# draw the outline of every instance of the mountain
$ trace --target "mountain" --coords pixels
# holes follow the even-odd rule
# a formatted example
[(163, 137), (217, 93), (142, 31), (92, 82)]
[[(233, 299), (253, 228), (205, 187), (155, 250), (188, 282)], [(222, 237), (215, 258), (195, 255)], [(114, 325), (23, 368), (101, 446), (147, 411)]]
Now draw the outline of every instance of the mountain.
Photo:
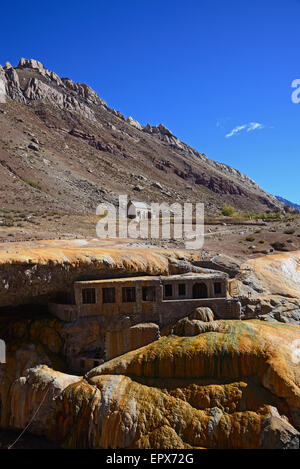
[(144, 126), (131, 117), (126, 118), (119, 112), (111, 108), (87, 84), (75, 83), (70, 78), (61, 78), (55, 73), (46, 69), (39, 61), (22, 59), (16, 67), (7, 62), (4, 67), (0, 66), (0, 200), (2, 208), (14, 210), (63, 210), (76, 213), (94, 213), (97, 204), (105, 201), (116, 203), (120, 194), (126, 194), (131, 198), (148, 202), (154, 201), (205, 202), (206, 214), (218, 214), (224, 203), (233, 204), (237, 210), (262, 212), (282, 209), (282, 204), (273, 196), (264, 191), (251, 179), (237, 170), (208, 158), (177, 138), (164, 125)]
[(300, 205), (296, 203), (294, 203), (290, 201), (279, 196), (275, 196), (277, 199), (278, 200), (284, 204), (285, 205), (293, 208), (299, 211), (300, 213)]

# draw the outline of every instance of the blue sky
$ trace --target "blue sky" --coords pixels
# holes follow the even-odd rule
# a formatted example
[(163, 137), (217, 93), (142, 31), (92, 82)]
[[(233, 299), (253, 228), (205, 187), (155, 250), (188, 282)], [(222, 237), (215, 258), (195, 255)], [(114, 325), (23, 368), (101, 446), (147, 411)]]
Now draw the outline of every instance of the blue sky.
[(250, 2), (238, 0), (157, 0), (144, 1), (130, 0), (87, 0), (15, 1), (10, 5), (6, 2), (1, 4), (0, 63), (4, 64), (8, 59), (14, 66), (21, 57), (38, 59), (49, 69), (56, 71), (59, 75), (91, 85), (110, 106), (135, 118), (144, 125), (148, 122), (153, 125), (163, 123), (178, 137), (211, 158), (228, 164), (242, 171), (270, 192), (300, 203), (299, 177), (300, 171), (300, 105), (292, 102), (292, 81), (300, 77), (299, 45), (300, 41), (300, 0), (254, 0)]

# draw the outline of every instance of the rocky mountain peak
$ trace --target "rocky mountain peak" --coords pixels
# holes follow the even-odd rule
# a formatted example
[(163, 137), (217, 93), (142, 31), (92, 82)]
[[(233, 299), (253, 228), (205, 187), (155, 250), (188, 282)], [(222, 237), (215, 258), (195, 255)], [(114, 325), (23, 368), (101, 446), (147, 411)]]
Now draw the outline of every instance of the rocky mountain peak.
[(7, 61), (5, 64), (4, 69), (7, 70), (12, 68), (12, 67), (11, 63)]
[(41, 72), (45, 70), (46, 70), (41, 62), (38, 61), (34, 59), (29, 59), (21, 58), (18, 65), (18, 68), (30, 68), (39, 70)]
[(55, 72), (48, 70), (39, 60), (31, 59), (21, 58), (16, 68), (8, 62), (0, 70), (0, 88), (3, 89), (6, 96), (18, 102), (29, 104), (33, 101), (41, 101), (48, 102), (61, 109), (66, 109), (76, 112), (89, 119), (95, 120), (94, 112), (89, 106), (93, 104), (106, 106), (105, 101), (101, 99), (95, 91), (86, 84), (76, 83), (67, 78), (61, 79)]

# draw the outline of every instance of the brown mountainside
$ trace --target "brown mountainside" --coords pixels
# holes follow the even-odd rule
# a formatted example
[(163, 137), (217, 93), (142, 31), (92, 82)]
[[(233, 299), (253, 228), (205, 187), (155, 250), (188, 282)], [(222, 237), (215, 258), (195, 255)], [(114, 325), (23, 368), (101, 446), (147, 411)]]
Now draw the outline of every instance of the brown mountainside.
[(148, 124), (144, 127), (130, 117), (126, 119), (121, 113), (110, 108), (90, 87), (59, 76), (49, 71), (38, 61), (21, 59), (17, 67), (12, 67), (8, 62), (4, 67), (0, 66), (0, 199), (1, 207), (6, 209), (53, 210), (94, 213), (97, 204), (104, 201), (117, 202), (119, 194), (127, 194), (136, 200), (170, 202), (178, 201), (205, 202), (207, 214), (217, 214), (224, 203), (230, 203), (240, 210), (261, 212), (277, 210), (283, 206), (276, 198), (265, 192), (252, 180), (237, 170), (209, 159), (179, 140), (162, 124), (152, 127)]

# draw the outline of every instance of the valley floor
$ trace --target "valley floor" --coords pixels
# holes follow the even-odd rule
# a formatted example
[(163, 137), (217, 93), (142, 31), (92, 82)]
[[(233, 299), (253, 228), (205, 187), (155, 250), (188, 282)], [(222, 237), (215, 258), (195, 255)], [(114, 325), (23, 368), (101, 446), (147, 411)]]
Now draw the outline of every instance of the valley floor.
[[(262, 221), (263, 220), (245, 220), (220, 217), (213, 219), (208, 219), (205, 223), (205, 240), (203, 249), (212, 255), (221, 254), (230, 256), (239, 262), (278, 251), (293, 251), (300, 250), (300, 216), (289, 219)], [(66, 240), (77, 238), (87, 238), (91, 240), (97, 238), (96, 227), (99, 216), (57, 212), (10, 212), (0, 214), (0, 250), (7, 249), (2, 243), (15, 243), (27, 241), (58, 239)], [(160, 239), (129, 239), (99, 240), (103, 247), (112, 246), (151, 247), (174, 249), (185, 249), (184, 241), (171, 238), (170, 240)], [(190, 225), (192, 231), (195, 225)]]

